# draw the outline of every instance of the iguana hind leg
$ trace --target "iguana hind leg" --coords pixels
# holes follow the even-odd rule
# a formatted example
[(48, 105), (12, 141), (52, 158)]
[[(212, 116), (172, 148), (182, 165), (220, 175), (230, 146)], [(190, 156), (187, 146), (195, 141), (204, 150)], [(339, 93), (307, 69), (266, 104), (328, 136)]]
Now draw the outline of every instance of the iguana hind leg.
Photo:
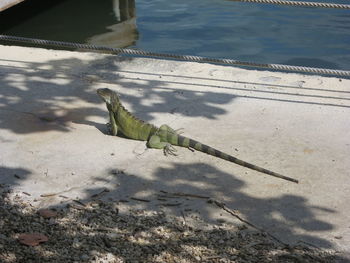
[(164, 155), (168, 155), (168, 154), (172, 155), (176, 155), (176, 150), (170, 143), (166, 142), (162, 142), (160, 137), (157, 135), (152, 135), (150, 139), (149, 139), (147, 143), (147, 147), (157, 149), (163, 149)]
[[(176, 136), (178, 138), (177, 136), (181, 135), (183, 132), (183, 128), (180, 128), (175, 130), (168, 126), (169, 125), (163, 124), (165, 125), (160, 126), (158, 133), (162, 135), (164, 135), (164, 133), (170, 133), (173, 135), (171, 136)], [(196, 151), (193, 148), (184, 146), (188, 149), (193, 152)], [(174, 152), (175, 150), (176, 152), (175, 148), (172, 147)], [(172, 153), (172, 155), (177, 155), (174, 153)], [(183, 146), (184, 145), (181, 145), (179, 146)]]

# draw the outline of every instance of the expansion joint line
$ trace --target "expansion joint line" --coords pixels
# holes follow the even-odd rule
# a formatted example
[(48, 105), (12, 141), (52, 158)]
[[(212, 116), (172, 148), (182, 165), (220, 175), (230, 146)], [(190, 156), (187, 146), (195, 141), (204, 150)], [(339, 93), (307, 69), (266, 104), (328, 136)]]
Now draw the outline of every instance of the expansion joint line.
[(134, 55), (148, 57), (152, 57), (164, 59), (172, 59), (195, 62), (208, 63), (222, 64), (244, 66), (248, 67), (263, 68), (286, 71), (297, 72), (303, 72), (316, 74), (333, 75), (346, 77), (350, 77), (350, 71), (329, 69), (309, 67), (285, 65), (281, 64), (275, 64), (259, 63), (220, 58), (214, 58), (198, 56), (172, 54), (166, 53), (159, 53), (140, 50), (121, 48), (114, 48), (105, 46), (86, 44), (67, 42), (47, 40), (14, 36), (4, 35), (0, 35), (0, 41), (22, 42), (36, 45), (49, 46), (82, 50), (97, 51), (110, 54), (121, 54)]

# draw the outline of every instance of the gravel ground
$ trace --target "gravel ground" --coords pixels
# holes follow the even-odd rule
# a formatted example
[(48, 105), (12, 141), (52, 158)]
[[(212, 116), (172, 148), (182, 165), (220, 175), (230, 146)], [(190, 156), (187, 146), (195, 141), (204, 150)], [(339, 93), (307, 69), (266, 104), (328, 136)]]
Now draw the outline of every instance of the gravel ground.
[[(39, 210), (2, 185), (0, 201), (0, 262), (104, 262), (174, 262), (178, 263), (197, 262), (337, 262), (335, 253), (310, 247), (304, 244), (293, 246), (287, 246), (275, 240), (269, 235), (246, 224), (235, 226), (227, 224), (210, 225), (200, 222), (201, 218), (196, 218), (197, 222), (196, 227), (186, 221), (184, 217), (174, 217), (170, 219), (165, 213), (152, 211), (138, 210), (130, 210), (125, 216), (118, 212), (119, 203), (96, 200), (83, 204), (79, 204), (75, 202), (60, 208)], [(39, 239), (33, 233), (40, 233)], [(197, 227), (204, 224), (208, 227)]]

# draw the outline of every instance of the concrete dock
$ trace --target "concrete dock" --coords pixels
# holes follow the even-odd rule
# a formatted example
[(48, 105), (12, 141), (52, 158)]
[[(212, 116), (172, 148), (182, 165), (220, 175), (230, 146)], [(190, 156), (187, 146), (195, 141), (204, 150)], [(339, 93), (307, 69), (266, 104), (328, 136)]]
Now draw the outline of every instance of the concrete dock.
[[(237, 219), (200, 199), (184, 200), (180, 206), (162, 208), (156, 196), (160, 191), (188, 193), (210, 197), (223, 202), (232, 209), (236, 209), (242, 217), (288, 243), (307, 242), (321, 248), (338, 250), (348, 254), (350, 250), (350, 135), (350, 79), (253, 70), (217, 65), (139, 58), (127, 58), (94, 53), (61, 51), (20, 47), (0, 46), (0, 184), (10, 184), (15, 192), (39, 207), (61, 204), (60, 196), (42, 197), (50, 193), (63, 193), (67, 198), (86, 200), (103, 189), (110, 190), (104, 197), (116, 200), (128, 200), (126, 208), (167, 209), (168, 213), (178, 213), (182, 209), (191, 209), (208, 222), (219, 220), (235, 223)], [(96, 89), (105, 87), (118, 91), (126, 107), (142, 119), (157, 125), (167, 124), (175, 129), (184, 128), (185, 135), (252, 163), (299, 180), (298, 184), (271, 177), (201, 153), (178, 148), (178, 156), (164, 156), (161, 150), (146, 149), (145, 143), (106, 135), (108, 116), (105, 106), (96, 94)], [(130, 197), (149, 200), (141, 203)]]

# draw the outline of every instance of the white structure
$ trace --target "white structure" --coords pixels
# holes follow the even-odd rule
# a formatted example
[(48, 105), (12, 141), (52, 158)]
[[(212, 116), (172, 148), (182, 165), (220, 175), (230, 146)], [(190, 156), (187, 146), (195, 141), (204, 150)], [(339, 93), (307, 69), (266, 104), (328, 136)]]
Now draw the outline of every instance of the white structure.
[(12, 6), (24, 1), (25, 0), (0, 0), (0, 11), (2, 11), (8, 8), (12, 7)]

